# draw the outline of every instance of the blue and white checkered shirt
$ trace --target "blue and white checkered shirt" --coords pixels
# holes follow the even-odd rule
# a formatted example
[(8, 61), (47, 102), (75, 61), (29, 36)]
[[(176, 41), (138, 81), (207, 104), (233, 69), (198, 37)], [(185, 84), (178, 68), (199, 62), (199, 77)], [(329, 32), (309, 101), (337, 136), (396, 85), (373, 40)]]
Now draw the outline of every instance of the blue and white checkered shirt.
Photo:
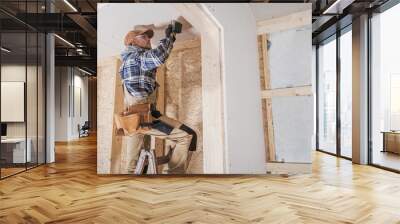
[(145, 98), (154, 92), (156, 85), (156, 69), (164, 63), (168, 57), (172, 49), (174, 40), (171, 38), (163, 38), (157, 47), (153, 49), (147, 49), (136, 46), (127, 46), (125, 50), (121, 53), (122, 63), (120, 70), (120, 75), (123, 82), (127, 90), (132, 96), (140, 98)]

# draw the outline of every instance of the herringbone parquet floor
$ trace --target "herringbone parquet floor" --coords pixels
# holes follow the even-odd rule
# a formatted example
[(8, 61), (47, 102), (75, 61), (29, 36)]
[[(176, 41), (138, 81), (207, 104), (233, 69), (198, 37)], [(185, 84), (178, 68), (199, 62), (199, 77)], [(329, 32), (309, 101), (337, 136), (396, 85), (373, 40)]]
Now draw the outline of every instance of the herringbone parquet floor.
[(381, 170), (373, 167), (353, 165), (348, 161), (320, 153), (315, 153), (313, 174), (287, 177), (273, 176), (213, 176), (167, 177), (96, 176), (96, 140), (92, 137), (80, 141), (57, 145), (57, 163), (40, 167), (10, 178), (0, 181), (0, 223), (165, 223), (328, 223), (400, 223), (400, 175)]

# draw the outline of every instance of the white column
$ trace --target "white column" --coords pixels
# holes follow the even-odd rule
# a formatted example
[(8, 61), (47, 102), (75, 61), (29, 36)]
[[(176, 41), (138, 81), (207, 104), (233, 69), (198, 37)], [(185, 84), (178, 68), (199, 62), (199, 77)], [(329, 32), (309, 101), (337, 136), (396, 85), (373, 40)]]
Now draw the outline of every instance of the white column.
[(54, 137), (55, 131), (55, 72), (54, 70), (55, 64), (54, 47), (55, 49), (54, 38), (54, 34), (47, 34), (46, 40), (47, 50), (46, 55), (47, 65), (46, 70), (47, 68), (46, 75), (47, 89), (46, 96), (47, 94), (46, 121), (47, 123), (46, 128), (47, 132), (46, 133), (47, 148), (46, 149), (46, 163), (51, 163), (55, 161)]
[(363, 164), (367, 164), (368, 160), (368, 15), (362, 15), (354, 20), (352, 26), (353, 32), (352, 36), (353, 52), (352, 58), (353, 68), (352, 92), (353, 96), (352, 105), (352, 159), (354, 163)]
[[(54, 34), (50, 33), (46, 35), (46, 97), (46, 163), (50, 163), (55, 162), (55, 147), (54, 143), (55, 129), (55, 47)], [(46, 1), (47, 12), (54, 12), (54, 5), (50, 1)]]

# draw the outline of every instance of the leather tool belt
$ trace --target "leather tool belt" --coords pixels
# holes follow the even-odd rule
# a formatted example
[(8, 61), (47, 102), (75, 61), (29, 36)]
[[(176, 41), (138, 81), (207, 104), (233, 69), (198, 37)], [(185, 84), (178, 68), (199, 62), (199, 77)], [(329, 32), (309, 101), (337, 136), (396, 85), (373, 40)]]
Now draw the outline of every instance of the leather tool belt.
[(146, 103), (144, 104), (139, 104), (130, 106), (123, 112), (114, 114), (114, 120), (116, 128), (116, 135), (125, 136), (131, 136), (135, 134), (139, 134), (149, 130), (152, 128), (156, 129), (168, 135), (171, 133), (174, 128), (180, 129), (193, 136), (189, 148), (190, 151), (195, 151), (197, 147), (197, 135), (195, 131), (189, 127), (185, 125), (180, 122), (162, 115), (158, 112), (159, 115), (154, 117), (151, 113), (156, 110), (154, 106), (152, 107), (150, 103)]
[(129, 136), (143, 132), (149, 130), (152, 124), (151, 107), (151, 103), (146, 103), (144, 104), (139, 104), (130, 106), (123, 111), (124, 112), (114, 114), (114, 119), (116, 135), (122, 135)]

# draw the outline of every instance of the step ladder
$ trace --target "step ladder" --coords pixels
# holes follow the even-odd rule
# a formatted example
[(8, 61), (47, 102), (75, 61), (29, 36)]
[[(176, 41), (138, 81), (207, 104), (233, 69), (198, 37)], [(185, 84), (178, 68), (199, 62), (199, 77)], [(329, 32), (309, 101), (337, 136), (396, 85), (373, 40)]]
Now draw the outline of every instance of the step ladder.
[(136, 166), (134, 173), (136, 175), (144, 174), (142, 173), (144, 172), (146, 165), (147, 167), (146, 174), (158, 174), (157, 169), (157, 165), (168, 163), (171, 157), (172, 153), (172, 149), (170, 147), (168, 154), (168, 155), (160, 157), (156, 157), (155, 149), (151, 148), (151, 135), (145, 135), (143, 141), (143, 147), (140, 151), (139, 157)]

